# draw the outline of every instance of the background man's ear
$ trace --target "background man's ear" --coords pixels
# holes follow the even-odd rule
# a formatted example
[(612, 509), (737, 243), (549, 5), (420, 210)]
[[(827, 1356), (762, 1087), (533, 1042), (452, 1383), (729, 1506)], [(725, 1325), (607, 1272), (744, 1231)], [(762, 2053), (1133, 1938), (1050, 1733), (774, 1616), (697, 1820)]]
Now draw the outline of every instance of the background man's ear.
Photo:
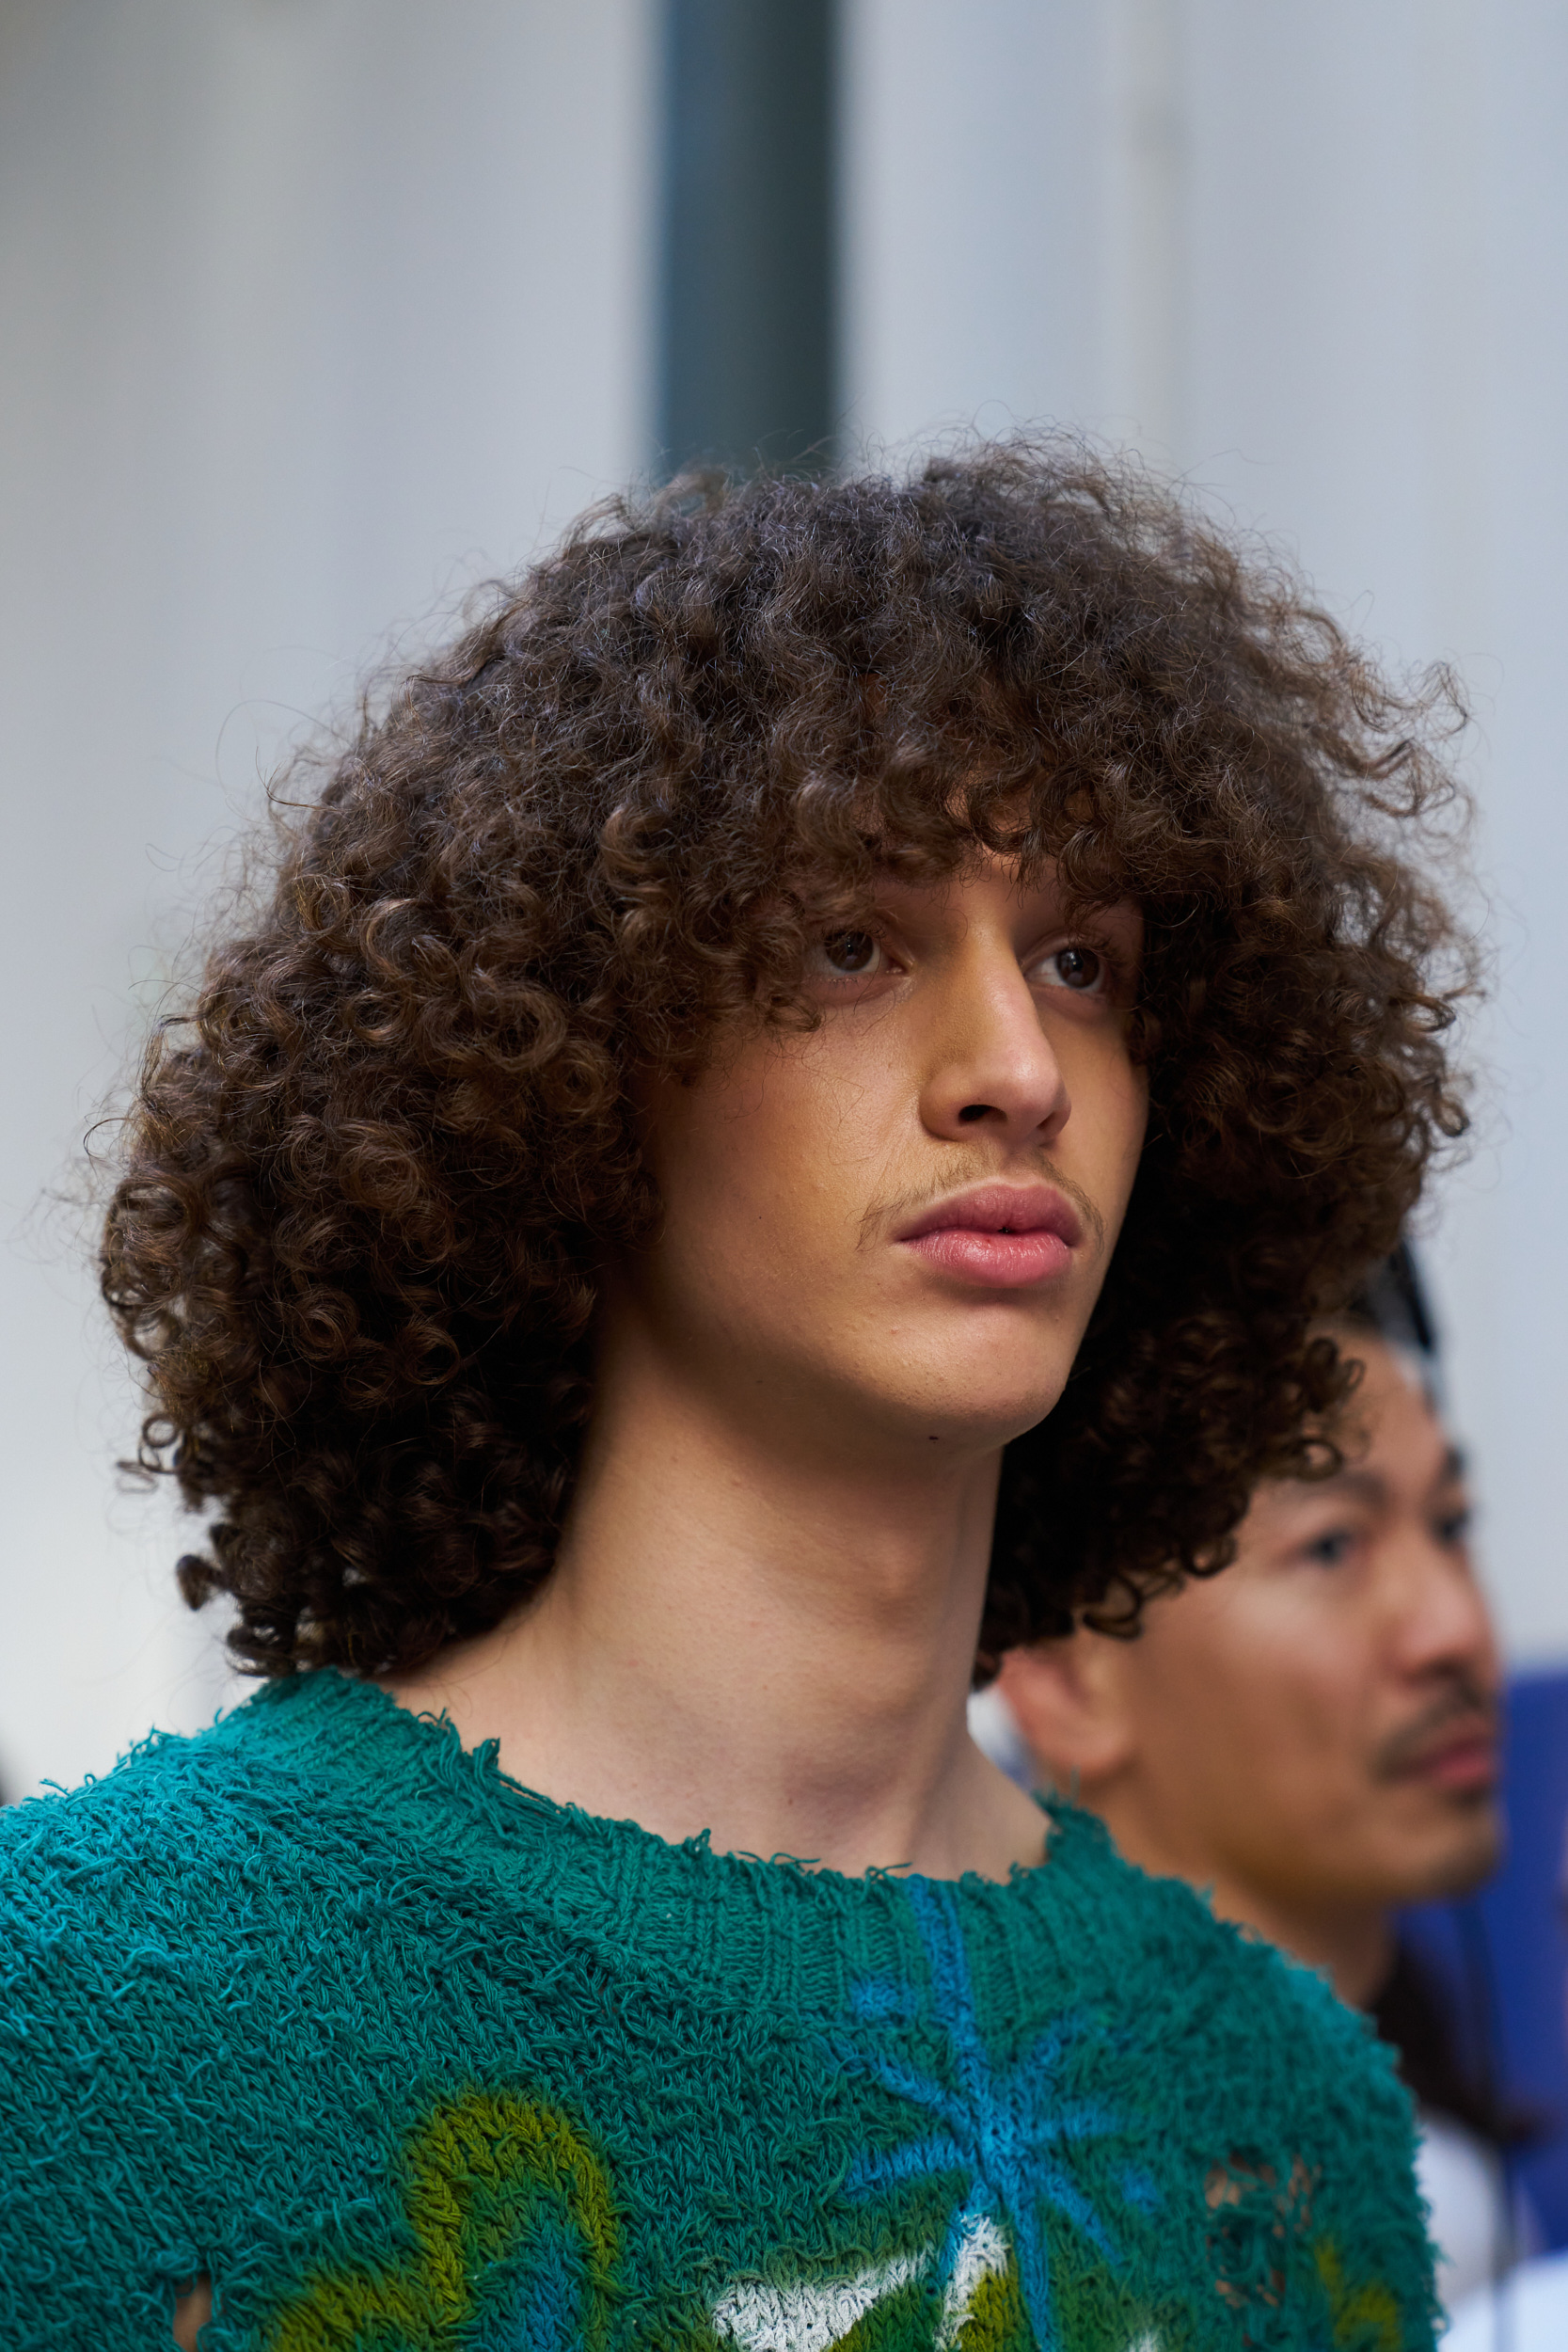
[(1070, 1636), (1008, 1651), (1002, 1663), (998, 1681), (1022, 1738), (1039, 1767), (1043, 1780), (1068, 1797), (1080, 1788), (1086, 1797), (1131, 1762), (1135, 1744), (1133, 1713), (1126, 1688), (1126, 1654), (1130, 1645), (1082, 1629)]

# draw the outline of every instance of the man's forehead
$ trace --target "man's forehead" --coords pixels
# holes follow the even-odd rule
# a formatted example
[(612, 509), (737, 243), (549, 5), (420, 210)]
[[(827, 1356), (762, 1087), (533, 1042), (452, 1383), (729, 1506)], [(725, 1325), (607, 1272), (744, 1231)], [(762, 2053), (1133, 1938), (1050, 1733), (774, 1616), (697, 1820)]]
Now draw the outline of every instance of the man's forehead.
[(1052, 898), (1078, 914), (1116, 906), (1137, 910), (1137, 900), (1119, 880), (1105, 875), (1087, 883), (1080, 874), (1067, 875), (1057, 855), (1044, 851), (1026, 853), (973, 842), (958, 859), (938, 861), (924, 853), (878, 852), (871, 864), (870, 883), (875, 898), (891, 904), (916, 898), (934, 904), (958, 896), (979, 884), (1003, 884), (1016, 896)]
[(939, 866), (894, 856), (878, 858), (872, 871), (879, 893), (935, 895), (954, 894), (983, 880), (1003, 882), (1020, 892), (1061, 890), (1058, 861), (1048, 854), (1026, 858), (1020, 854), (974, 843), (959, 860)]

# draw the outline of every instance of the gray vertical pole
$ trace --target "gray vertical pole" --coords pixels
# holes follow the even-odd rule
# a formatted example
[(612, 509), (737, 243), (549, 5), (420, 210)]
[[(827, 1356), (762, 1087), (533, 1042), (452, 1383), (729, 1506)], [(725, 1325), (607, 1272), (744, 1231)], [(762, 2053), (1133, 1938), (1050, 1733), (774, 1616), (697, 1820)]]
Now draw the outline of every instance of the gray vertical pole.
[(744, 468), (818, 466), (830, 457), (835, 408), (833, 122), (835, 33), (833, 0), (664, 0), (663, 215), (657, 437), (665, 473), (701, 457)]

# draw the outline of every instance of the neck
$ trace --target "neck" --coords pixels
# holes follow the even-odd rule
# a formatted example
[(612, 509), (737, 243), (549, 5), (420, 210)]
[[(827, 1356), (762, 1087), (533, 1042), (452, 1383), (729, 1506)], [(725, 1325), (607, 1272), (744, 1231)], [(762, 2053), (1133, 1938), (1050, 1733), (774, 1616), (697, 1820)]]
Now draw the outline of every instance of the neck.
[(979, 1755), (967, 1737), (966, 1704), (988, 1571), (1000, 1450), (931, 1465), (893, 1444), (829, 1444), (700, 1393), (669, 1362), (649, 1362), (633, 1330), (605, 1351), (595, 1417), (557, 1564), (541, 1596), (494, 1632), (443, 1654), (429, 1670), (389, 1686), (404, 1705), (445, 1708), (466, 1741), (498, 1738), (502, 1769), (540, 1792), (677, 1840), (706, 1830), (720, 1850), (796, 1856), (856, 1875), (873, 1867), (998, 1876), (1041, 1858), (1044, 1830), (1037, 1810)]
[(1303, 1963), (1326, 1974), (1339, 1998), (1353, 2008), (1369, 2009), (1386, 1979), (1394, 1961), (1394, 1932), (1389, 1912), (1380, 1904), (1350, 1903), (1331, 1906), (1275, 1897), (1260, 1889), (1226, 1883), (1222, 1876), (1213, 1883), (1213, 1905), (1217, 1915), (1249, 1926)]
[(1085, 1798), (1102, 1817), (1122, 1854), (1152, 1874), (1181, 1877), (1208, 1891), (1216, 1915), (1248, 1928), (1307, 1965), (1326, 1974), (1339, 1998), (1356, 2009), (1369, 2007), (1387, 1977), (1395, 1958), (1392, 1918), (1386, 1905), (1366, 1901), (1329, 1902), (1266, 1887), (1238, 1874), (1213, 1856), (1175, 1851), (1150, 1832), (1147, 1822), (1108, 1800)]

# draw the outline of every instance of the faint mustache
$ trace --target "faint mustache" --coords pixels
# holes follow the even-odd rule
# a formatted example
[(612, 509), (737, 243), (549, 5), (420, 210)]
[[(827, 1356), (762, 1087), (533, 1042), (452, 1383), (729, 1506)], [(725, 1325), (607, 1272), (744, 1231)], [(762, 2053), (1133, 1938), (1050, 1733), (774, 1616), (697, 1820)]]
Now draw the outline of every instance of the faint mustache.
[(1500, 1726), (1499, 1705), (1475, 1678), (1456, 1674), (1448, 1692), (1411, 1724), (1390, 1736), (1374, 1756), (1373, 1775), (1380, 1781), (1402, 1778), (1423, 1760), (1426, 1752), (1443, 1732), (1454, 1725), (1495, 1738)]
[(930, 1206), (976, 1185), (1012, 1181), (1046, 1182), (1061, 1192), (1079, 1213), (1093, 1242), (1096, 1258), (1103, 1254), (1105, 1243), (1104, 1219), (1087, 1193), (1043, 1156), (1028, 1170), (1000, 1171), (994, 1164), (976, 1159), (967, 1170), (955, 1166), (939, 1181), (888, 1201), (873, 1203), (862, 1218), (857, 1247), (864, 1248), (894, 1224), (915, 1219)]

